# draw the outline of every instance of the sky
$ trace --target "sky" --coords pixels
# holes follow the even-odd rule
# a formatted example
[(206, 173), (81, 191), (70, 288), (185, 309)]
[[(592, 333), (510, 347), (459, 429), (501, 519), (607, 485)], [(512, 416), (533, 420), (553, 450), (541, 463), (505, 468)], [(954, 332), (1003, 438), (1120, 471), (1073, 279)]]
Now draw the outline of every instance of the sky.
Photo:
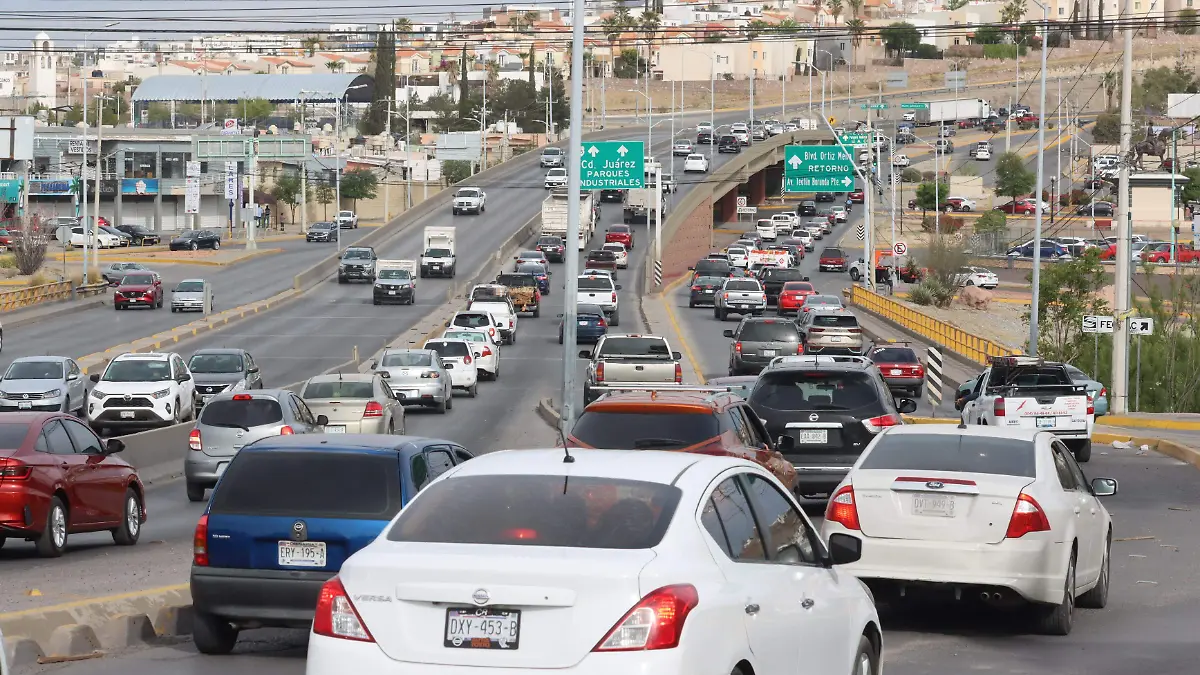
[[(34, 34), (46, 31), (59, 47), (81, 45), (89, 30), (91, 43), (128, 39), (134, 35), (150, 42), (189, 39), (198, 34), (246, 31), (326, 31), (331, 23), (359, 23), (376, 24), (405, 16), (415, 23), (447, 18), (453, 9), (458, 20), (480, 17), (485, 8), (502, 6), (503, 2), (475, 0), (337, 0), (336, 13), (330, 12), (330, 0), (91, 0), (0, 0), (0, 49), (29, 49)], [(565, 0), (542, 0), (541, 6), (567, 6)], [(119, 22), (117, 26), (105, 30), (105, 24)]]

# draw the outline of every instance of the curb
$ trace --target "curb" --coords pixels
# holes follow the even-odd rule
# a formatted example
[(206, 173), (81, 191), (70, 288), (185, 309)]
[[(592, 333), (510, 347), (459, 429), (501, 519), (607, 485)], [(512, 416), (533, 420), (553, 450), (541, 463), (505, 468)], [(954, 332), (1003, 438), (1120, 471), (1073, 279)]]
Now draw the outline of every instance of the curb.
[(557, 431), (561, 424), (561, 417), (558, 411), (554, 407), (552, 399), (548, 398), (541, 398), (536, 409), (537, 413), (550, 428)]
[[(96, 297), (76, 305), (62, 306), (54, 310), (35, 315), (19, 316), (3, 319), (6, 327), (13, 328), (32, 324), (96, 307), (108, 304), (108, 297)], [(41, 303), (40, 306), (51, 306), (53, 303)], [(40, 305), (32, 305), (29, 307), (37, 307)], [(17, 309), (15, 313), (21, 311)], [(0, 314), (1, 318), (5, 314)]]
[(1186, 446), (1171, 440), (1148, 437), (1141, 437), (1127, 434), (1093, 431), (1092, 438), (1093, 444), (1098, 443), (1110, 444), (1115, 441), (1123, 441), (1130, 442), (1136, 445), (1146, 445), (1160, 454), (1182, 461), (1200, 470), (1200, 450)]
[(1191, 431), (1200, 431), (1200, 421), (1171, 420), (1167, 419), (1151, 419), (1121, 415), (1111, 415), (1105, 417), (1105, 424), (1114, 427)]

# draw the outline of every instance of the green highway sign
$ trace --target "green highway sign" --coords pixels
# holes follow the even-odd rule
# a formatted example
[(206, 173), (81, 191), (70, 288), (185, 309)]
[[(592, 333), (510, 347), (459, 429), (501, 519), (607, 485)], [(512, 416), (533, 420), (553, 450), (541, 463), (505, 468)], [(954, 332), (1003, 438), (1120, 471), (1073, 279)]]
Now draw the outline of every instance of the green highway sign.
[(864, 147), (870, 145), (870, 133), (845, 133), (838, 136), (839, 140), (843, 145), (855, 147)]
[(785, 170), (784, 191), (795, 192), (814, 190), (849, 191), (855, 183), (855, 165), (849, 154), (837, 146), (800, 146), (786, 146), (784, 164)]
[(640, 141), (613, 141), (583, 143), (581, 158), (581, 188), (585, 190), (603, 190), (643, 188), (645, 183), (644, 143)]
[(911, 103), (900, 103), (900, 109), (921, 110), (925, 110), (929, 108), (929, 104), (924, 102), (915, 102)]
[(862, 104), (861, 107), (864, 110), (884, 110), (888, 108), (888, 104), (882, 103), (875, 104)]

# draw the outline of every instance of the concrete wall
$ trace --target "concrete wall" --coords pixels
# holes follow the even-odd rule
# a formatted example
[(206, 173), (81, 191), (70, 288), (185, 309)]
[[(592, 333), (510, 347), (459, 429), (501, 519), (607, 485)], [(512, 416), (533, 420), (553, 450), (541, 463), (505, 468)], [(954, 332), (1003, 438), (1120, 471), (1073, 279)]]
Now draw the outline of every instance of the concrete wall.
[(688, 273), (688, 267), (709, 253), (711, 249), (713, 224), (713, 197), (707, 194), (681, 221), (671, 237), (669, 245), (664, 242), (663, 261), (664, 283)]

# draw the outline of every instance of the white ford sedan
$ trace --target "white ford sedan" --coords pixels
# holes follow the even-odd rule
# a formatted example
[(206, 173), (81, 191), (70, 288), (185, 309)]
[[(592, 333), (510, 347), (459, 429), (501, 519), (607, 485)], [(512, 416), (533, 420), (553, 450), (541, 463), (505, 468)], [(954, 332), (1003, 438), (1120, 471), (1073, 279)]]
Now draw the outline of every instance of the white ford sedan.
[(799, 662), (813, 673), (878, 673), (883, 643), (875, 607), (863, 584), (832, 566), (857, 559), (852, 537), (839, 535), (827, 550), (786, 488), (760, 466), (741, 459), (672, 452), (572, 450), (568, 457), (560, 450), (510, 450), (483, 455), (452, 468), (420, 492), (373, 543), (353, 555), (321, 590), (308, 646), (306, 675), (343, 675), (347, 673), (453, 675), (549, 671), (575, 674), (654, 673), (658, 675), (795, 672)]
[(876, 436), (831, 497), (822, 529), (824, 536), (849, 535), (861, 541), (862, 558), (841, 568), (863, 580), (881, 599), (907, 597), (938, 586), (961, 597), (1001, 606), (1031, 604), (1034, 628), (1045, 634), (1066, 635), (1071, 631), (1075, 607), (1104, 608), (1108, 599), (1112, 520), (1099, 498), (1117, 493), (1117, 481), (1107, 478), (1087, 479), (1068, 448), (1050, 432), (982, 426), (914, 425), (894, 427)]
[(694, 172), (707, 173), (709, 169), (709, 160), (704, 154), (689, 154), (684, 161), (684, 173)]

